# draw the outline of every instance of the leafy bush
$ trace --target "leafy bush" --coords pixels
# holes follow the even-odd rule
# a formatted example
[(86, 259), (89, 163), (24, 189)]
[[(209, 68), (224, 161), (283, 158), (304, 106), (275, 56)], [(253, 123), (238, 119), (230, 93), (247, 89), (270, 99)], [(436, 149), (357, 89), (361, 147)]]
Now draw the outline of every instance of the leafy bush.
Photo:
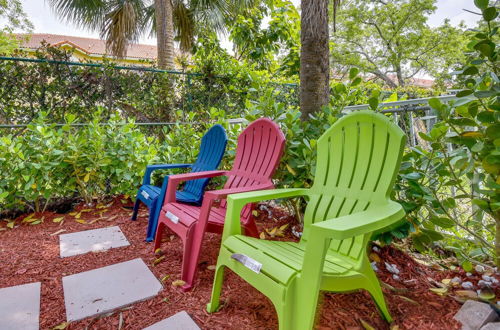
[(476, 5), (483, 13), (484, 22), (482, 31), (476, 31), (467, 49), (468, 61), (464, 68), (457, 73), (462, 89), (457, 95), (459, 99), (455, 103), (443, 104), (437, 99), (431, 99), (429, 104), (438, 113), (439, 121), (428, 134), (419, 133), (420, 137), (427, 142), (429, 148), (419, 147), (413, 148), (405, 155), (399, 178), (398, 195), (409, 215), (408, 219), (416, 230), (412, 237), (413, 245), (422, 251), (433, 246), (435, 241), (444, 240), (442, 246), (454, 251), (459, 260), (469, 267), (471, 261), (480, 262), (493, 257), (500, 267), (500, 89), (498, 57), (498, 12), (495, 7), (488, 7), (488, 0), (475, 0)]

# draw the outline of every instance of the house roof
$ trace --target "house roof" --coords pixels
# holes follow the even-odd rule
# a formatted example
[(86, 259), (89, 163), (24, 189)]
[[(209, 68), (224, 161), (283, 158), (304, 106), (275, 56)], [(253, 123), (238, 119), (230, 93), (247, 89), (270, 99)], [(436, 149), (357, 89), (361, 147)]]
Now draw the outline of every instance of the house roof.
[[(17, 36), (20, 40), (22, 44), (22, 47), (33, 49), (39, 48), (42, 42), (45, 41), (52, 46), (57, 46), (68, 45), (77, 49), (90, 55), (109, 55), (106, 51), (106, 45), (104, 40), (99, 39), (71, 36), (51, 34), (35, 34), (29, 34), (29, 38), (27, 41), (24, 34), (18, 34)], [(126, 58), (132, 58), (154, 60), (156, 59), (157, 51), (157, 47), (153, 45), (137, 44), (131, 44), (127, 49)]]

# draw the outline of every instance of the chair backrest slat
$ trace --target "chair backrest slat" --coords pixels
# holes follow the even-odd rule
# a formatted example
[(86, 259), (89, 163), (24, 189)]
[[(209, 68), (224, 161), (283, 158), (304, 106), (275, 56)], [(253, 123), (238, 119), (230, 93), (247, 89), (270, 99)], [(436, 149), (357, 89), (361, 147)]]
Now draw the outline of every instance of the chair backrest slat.
[[(217, 169), (218, 166), (224, 154), (227, 142), (227, 136), (225, 130), (221, 125), (217, 124), (217, 125), (212, 126), (202, 138), (199, 153), (196, 160), (191, 169), (191, 172), (208, 171)], [(186, 182), (183, 190), (199, 197), (200, 201), (204, 190), (210, 179), (199, 179), (197, 180), (191, 180)]]
[[(405, 141), (405, 136), (401, 129), (384, 115), (369, 111), (360, 111), (341, 118), (324, 133), (318, 141), (318, 148), (316, 174), (311, 196), (305, 214), (303, 239), (308, 240), (309, 226), (313, 223), (351, 214), (355, 212), (363, 211), (386, 201), (392, 188), (400, 163)], [(363, 245), (363, 237), (357, 237), (341, 241), (332, 241), (330, 248), (341, 254), (357, 258)]]
[[(229, 171), (228, 178), (224, 187), (225, 189), (229, 188), (244, 187), (267, 183), (272, 183), (272, 176), (279, 164), (280, 159), (282, 155), (285, 143), (285, 137), (278, 125), (268, 118), (260, 118), (251, 123), (239, 136), (236, 150), (236, 154), (232, 169)], [(248, 217), (250, 212), (249, 208), (245, 208), (242, 213), (243, 217)], [(221, 207), (226, 207), (226, 202), (222, 200)]]

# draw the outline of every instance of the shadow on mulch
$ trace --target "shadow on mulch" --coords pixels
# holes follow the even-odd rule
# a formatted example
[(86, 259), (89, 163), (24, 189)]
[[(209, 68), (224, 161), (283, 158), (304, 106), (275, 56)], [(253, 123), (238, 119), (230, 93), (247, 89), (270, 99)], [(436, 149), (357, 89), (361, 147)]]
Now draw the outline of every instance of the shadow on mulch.
[[(22, 222), (23, 216), (16, 220), (16, 228), (0, 231), (0, 288), (40, 281), (42, 285), (40, 329), (52, 329), (66, 320), (61, 277), (141, 257), (158, 279), (168, 276), (164, 283), (164, 288), (158, 296), (107, 315), (71, 323), (68, 329), (118, 329), (121, 321), (123, 329), (141, 329), (183, 310), (187, 311), (202, 329), (278, 329), (278, 324), (274, 308), (268, 299), (233, 273), (228, 270), (222, 294), (223, 307), (218, 313), (208, 314), (204, 309), (209, 300), (214, 272), (210, 266), (215, 264), (218, 252), (220, 235), (208, 234), (205, 239), (200, 259), (200, 269), (197, 284), (191, 292), (183, 293), (176, 287), (172, 286), (172, 282), (180, 278), (182, 247), (180, 239), (170, 235), (162, 245), (166, 259), (154, 267), (153, 244), (144, 242), (148, 214), (142, 209), (138, 221), (129, 221), (131, 210), (123, 208), (120, 197), (104, 208), (98, 209), (79, 205), (74, 213), (62, 215), (48, 212), (35, 215), (36, 220), (44, 217), (42, 224), (32, 225)], [(447, 296), (439, 296), (429, 291), (428, 277), (440, 279), (447, 275), (421, 265), (402, 252), (393, 248), (383, 248), (379, 254), (381, 259), (379, 277), (383, 281), (402, 290), (384, 290), (391, 312), (395, 320), (393, 324), (402, 329), (459, 329), (459, 324), (451, 318), (460, 307), (459, 303)], [(377, 329), (389, 329), (389, 325), (381, 319), (369, 295), (363, 291), (349, 294), (337, 294), (327, 293), (322, 296), (318, 329), (363, 329), (361, 319)], [(93, 253), (60, 259), (58, 233), (67, 233), (103, 227), (118, 225), (132, 245), (99, 253)], [(395, 281), (382, 265), (384, 261), (397, 264), (400, 270), (400, 280)], [(283, 217), (277, 223), (262, 215), (259, 227), (272, 228), (289, 220)], [(57, 224), (51, 220), (63, 216), (65, 220)], [(286, 236), (291, 237), (289, 225)], [(0, 227), (5, 228), (6, 222), (2, 222)]]

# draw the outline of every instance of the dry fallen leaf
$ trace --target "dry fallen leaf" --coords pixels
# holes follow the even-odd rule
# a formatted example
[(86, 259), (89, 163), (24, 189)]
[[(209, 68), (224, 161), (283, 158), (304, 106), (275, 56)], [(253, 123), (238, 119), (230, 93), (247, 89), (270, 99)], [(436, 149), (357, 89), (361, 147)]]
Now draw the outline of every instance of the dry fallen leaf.
[(375, 328), (368, 323), (362, 319), (360, 319), (360, 321), (365, 330), (375, 330)]
[(369, 259), (378, 263), (381, 262), (381, 259), (378, 254), (377, 254), (373, 252), (371, 254), (370, 252)]
[(210, 265), (206, 268), (209, 270), (215, 270), (216, 269), (216, 265)]
[(153, 266), (155, 266), (161, 262), (165, 259), (165, 256), (162, 256), (158, 258), (153, 261)]
[(61, 221), (65, 218), (63, 217), (56, 217), (58, 218), (54, 218), (52, 221), (56, 223), (62, 222)]
[(183, 286), (186, 282), (182, 280), (176, 280), (172, 282), (172, 285), (175, 286)]
[(51, 234), (50, 235), (50, 236), (54, 236), (66, 231), (65, 229), (61, 229)]
[(266, 239), (266, 236), (264, 232), (261, 232), (259, 236), (261, 240), (262, 239)]
[(52, 328), (52, 330), (62, 330), (66, 329), (69, 324), (68, 322), (64, 322)]
[(75, 221), (82, 224), (87, 224), (87, 222), (85, 220), (81, 219), (76, 219)]
[(448, 288), (444, 287), (445, 288), (430, 288), (429, 290), (439, 295), (444, 295), (448, 292)]
[(165, 282), (170, 276), (171, 275), (166, 275), (161, 278), (161, 282)]
[(11, 221), (7, 223), (7, 227), (11, 229), (14, 227), (15, 223), (14, 221)]

